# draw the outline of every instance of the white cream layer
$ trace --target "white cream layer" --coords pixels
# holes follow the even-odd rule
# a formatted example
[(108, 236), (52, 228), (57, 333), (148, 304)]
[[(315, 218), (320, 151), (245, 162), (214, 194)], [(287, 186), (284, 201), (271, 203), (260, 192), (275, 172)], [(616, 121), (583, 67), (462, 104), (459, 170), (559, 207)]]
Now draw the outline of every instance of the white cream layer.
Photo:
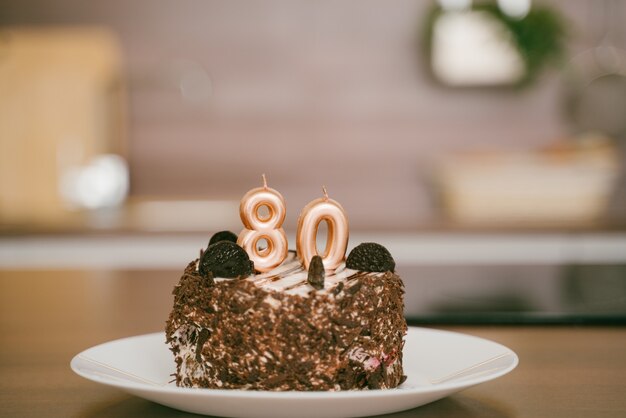
[[(308, 296), (310, 292), (316, 290), (307, 283), (308, 273), (299, 260), (295, 252), (289, 251), (288, 255), (283, 263), (271, 271), (250, 276), (245, 279), (251, 281), (258, 287), (268, 290), (283, 292), (287, 294), (295, 294), (303, 296)], [(326, 271), (323, 289), (317, 290), (317, 292), (327, 293), (333, 289), (341, 282), (346, 282), (358, 275), (359, 271), (346, 268), (343, 262), (335, 271)], [(216, 281), (231, 280), (226, 278), (215, 278)], [(379, 273), (367, 273), (370, 274), (381, 274)]]

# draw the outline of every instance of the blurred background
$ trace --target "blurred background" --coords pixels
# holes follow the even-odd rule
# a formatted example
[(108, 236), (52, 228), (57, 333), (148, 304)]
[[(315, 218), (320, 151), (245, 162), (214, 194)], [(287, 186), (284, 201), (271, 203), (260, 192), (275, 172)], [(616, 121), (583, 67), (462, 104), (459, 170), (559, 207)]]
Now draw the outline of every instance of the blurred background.
[(0, 275), (16, 277), (26, 271), (67, 271), (97, 274), (99, 286), (124, 292), (127, 275), (178, 279), (177, 274), (217, 230), (240, 230), (238, 202), (246, 191), (261, 184), (262, 172), (287, 201), (286, 230), (293, 236), (299, 212), (309, 201), (320, 196), (322, 184), (344, 206), (350, 220), (351, 248), (364, 241), (377, 241), (391, 249), (407, 288), (407, 317), (418, 322), (623, 322), (626, 318), (626, 114), (626, 2), (615, 0), (509, 0), (475, 2), (464, 0), (223, 1), (217, 0), (79, 2), (75, 0), (2, 0), (0, 10)]

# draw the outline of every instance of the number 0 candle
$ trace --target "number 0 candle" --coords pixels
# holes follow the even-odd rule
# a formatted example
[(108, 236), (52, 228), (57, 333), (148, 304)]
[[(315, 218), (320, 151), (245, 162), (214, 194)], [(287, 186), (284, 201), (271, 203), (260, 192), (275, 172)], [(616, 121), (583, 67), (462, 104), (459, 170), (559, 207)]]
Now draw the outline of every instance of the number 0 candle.
[[(324, 197), (312, 201), (303, 208), (298, 221), (297, 238), (296, 247), (298, 256), (307, 270), (312, 257), (316, 255), (321, 256), (325, 270), (334, 270), (344, 261), (349, 237), (348, 221), (343, 207), (336, 201), (329, 198), (325, 187), (323, 187)], [(321, 221), (326, 221), (328, 228), (326, 246), (323, 254), (318, 254), (317, 243), (317, 235)]]
[[(265, 175), (263, 175), (263, 187), (252, 189), (245, 194), (240, 203), (240, 215), (244, 228), (239, 235), (237, 242), (248, 254), (254, 265), (255, 269), (261, 272), (266, 272), (282, 263), (288, 254), (288, 244), (286, 235), (282, 227), (286, 213), (286, 206), (283, 196), (276, 190), (268, 187)], [(269, 213), (266, 217), (260, 214), (260, 209), (265, 206)], [(259, 242), (263, 238), (267, 244), (266, 248), (259, 249)]]

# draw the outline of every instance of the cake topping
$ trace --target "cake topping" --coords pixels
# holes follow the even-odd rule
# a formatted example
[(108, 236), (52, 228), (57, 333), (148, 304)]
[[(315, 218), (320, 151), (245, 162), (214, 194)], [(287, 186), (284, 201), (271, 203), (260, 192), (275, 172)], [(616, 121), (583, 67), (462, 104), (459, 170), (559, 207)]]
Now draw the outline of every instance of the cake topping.
[[(250, 190), (245, 194), (240, 203), (240, 216), (244, 227), (239, 236), (237, 242), (248, 254), (254, 263), (256, 271), (267, 272), (279, 266), (285, 259), (288, 253), (288, 239), (282, 226), (286, 215), (286, 204), (282, 195), (275, 189), (268, 187), (265, 175), (263, 175), (263, 186)], [(264, 240), (266, 245), (261, 245)]]
[(214, 234), (211, 238), (209, 242), (209, 246), (221, 241), (228, 241), (236, 243), (238, 238), (237, 235), (230, 231), (224, 230), (226, 231), (221, 231)]
[(325, 272), (323, 261), (319, 255), (316, 255), (311, 258), (309, 265), (307, 281), (315, 289), (319, 290), (324, 288)]
[(395, 271), (395, 262), (389, 251), (382, 245), (375, 243), (362, 243), (353, 249), (348, 256), (346, 262), (346, 268), (368, 272), (378, 272)]
[(209, 272), (215, 277), (227, 278), (246, 277), (252, 274), (254, 270), (254, 265), (245, 251), (235, 243), (230, 241), (221, 241), (209, 246), (202, 256), (199, 262), (199, 273), (204, 276), (207, 276)]
[(325, 268), (330, 271), (337, 269), (344, 261), (349, 239), (348, 220), (345, 211), (339, 202), (329, 197), (327, 190), (322, 187), (324, 196), (308, 203), (302, 210), (299, 217), (296, 235), (296, 249), (298, 256), (305, 268), (309, 268), (308, 264), (314, 255), (318, 255), (317, 237), (320, 224), (324, 221), (327, 225), (327, 240), (323, 258)]

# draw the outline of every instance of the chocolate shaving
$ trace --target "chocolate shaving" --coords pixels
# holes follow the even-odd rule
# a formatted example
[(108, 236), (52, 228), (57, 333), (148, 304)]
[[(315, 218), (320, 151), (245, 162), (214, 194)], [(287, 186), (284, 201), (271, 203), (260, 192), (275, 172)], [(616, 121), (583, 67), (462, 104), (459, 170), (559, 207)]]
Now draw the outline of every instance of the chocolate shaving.
[(198, 340), (197, 341), (195, 355), (196, 361), (201, 362), (202, 360), (201, 353), (202, 355), (202, 349), (205, 343), (208, 339), (210, 335), (209, 329), (203, 328), (200, 332), (198, 336)]
[(258, 380), (259, 374), (258, 370), (254, 369), (252, 369), (246, 378), (247, 383), (254, 383)]
[(322, 258), (318, 255), (314, 255), (311, 259), (308, 271), (308, 275), (307, 280), (309, 284), (315, 289), (319, 290), (324, 288), (325, 275), (325, 271)]
[(279, 374), (269, 378), (264, 381), (264, 384), (270, 387), (278, 386), (280, 384), (286, 380), (286, 375), (284, 374)]
[(384, 378), (383, 374), (384, 372), (382, 368), (383, 367), (379, 367), (370, 375), (368, 380), (367, 383), (367, 387), (370, 389), (381, 389)]
[(230, 304), (230, 310), (235, 313), (239, 314), (244, 312), (249, 309), (252, 305), (251, 301), (239, 300), (231, 300), (229, 306)]
[(344, 282), (339, 282), (335, 287), (332, 292), (335, 295), (337, 295), (343, 290), (344, 286)]
[(360, 323), (351, 319), (348, 317), (338, 317), (333, 320), (336, 324), (345, 326), (349, 328), (354, 328), (360, 325)]
[(348, 288), (346, 288), (345, 292), (350, 295), (354, 295), (355, 293), (359, 291), (362, 286), (362, 281), (360, 281)]

